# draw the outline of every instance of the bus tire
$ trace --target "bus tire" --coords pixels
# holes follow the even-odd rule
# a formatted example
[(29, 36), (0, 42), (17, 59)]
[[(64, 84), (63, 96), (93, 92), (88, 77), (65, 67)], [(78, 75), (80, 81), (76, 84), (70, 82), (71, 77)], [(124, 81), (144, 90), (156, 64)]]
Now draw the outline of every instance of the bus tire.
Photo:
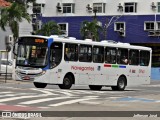
[(124, 91), (123, 90), (125, 89), (126, 85), (126, 78), (124, 76), (120, 76), (118, 79), (117, 86), (111, 86), (112, 90)]
[(47, 83), (42, 83), (34, 82), (34, 86), (37, 88), (45, 88), (47, 85)]
[(65, 76), (63, 80), (63, 84), (59, 84), (59, 88), (62, 89), (70, 89), (72, 86), (73, 80), (71, 76), (70, 75), (66, 75), (68, 76)]
[(92, 90), (101, 90), (102, 86), (98, 85), (89, 85), (89, 88)]

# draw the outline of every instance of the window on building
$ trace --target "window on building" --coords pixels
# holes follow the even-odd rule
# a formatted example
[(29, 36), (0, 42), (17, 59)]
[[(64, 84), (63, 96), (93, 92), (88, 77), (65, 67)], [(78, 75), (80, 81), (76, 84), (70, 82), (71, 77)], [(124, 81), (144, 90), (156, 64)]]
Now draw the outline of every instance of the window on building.
[(64, 3), (63, 6), (63, 13), (75, 13), (75, 4), (71, 3)]
[(136, 13), (137, 11), (137, 3), (133, 2), (129, 2), (131, 3), (125, 3), (125, 13)]
[(144, 25), (145, 23), (144, 27), (145, 25), (144, 29), (147, 30), (155, 30), (155, 27), (154, 22), (145, 22)]
[(42, 5), (44, 4), (40, 4), (34, 3), (33, 6), (33, 14), (41, 14), (42, 12)]
[(126, 35), (125, 30), (125, 23), (123, 22), (115, 22), (114, 25), (114, 31), (116, 31), (120, 34), (119, 35), (124, 37)]
[(160, 12), (160, 2), (157, 3), (158, 7), (157, 5), (158, 9), (158, 12)]
[(105, 9), (106, 5), (105, 3), (93, 3), (93, 9), (96, 9), (97, 11), (97, 13), (105, 13)]
[(93, 49), (93, 62), (96, 63), (103, 63), (104, 61), (104, 47), (94, 46)]
[(114, 30), (116, 31), (120, 31), (121, 29), (125, 30), (125, 23), (123, 22), (117, 22), (115, 23), (114, 24)]
[(82, 62), (91, 62), (92, 60), (92, 46), (88, 45), (80, 45), (79, 50), (79, 61)]
[(61, 33), (62, 36), (66, 36), (67, 38), (68, 34), (68, 23), (58, 23), (59, 27), (60, 27)]

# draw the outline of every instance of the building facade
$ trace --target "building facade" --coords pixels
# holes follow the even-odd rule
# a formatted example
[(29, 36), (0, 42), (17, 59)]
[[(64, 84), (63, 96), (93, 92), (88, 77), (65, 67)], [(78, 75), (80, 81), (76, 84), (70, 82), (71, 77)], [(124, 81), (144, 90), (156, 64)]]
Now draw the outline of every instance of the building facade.
[[(104, 33), (101, 33), (100, 38), (101, 40), (106, 39), (110, 39), (121, 42), (136, 43), (158, 43), (160, 42), (159, 38), (160, 34), (160, 0), (87, 0), (89, 1), (83, 0), (46, 0), (48, 1), (40, 0), (36, 0), (39, 4), (43, 3), (43, 7), (41, 7), (41, 14), (42, 16), (39, 21), (43, 23), (47, 22), (52, 20), (58, 23), (61, 27), (65, 34), (63, 35), (68, 36), (72, 36), (77, 38), (78, 39), (82, 39), (82, 35), (81, 37), (80, 32), (81, 23), (85, 20), (91, 21), (95, 18), (94, 17), (96, 13), (96, 18), (105, 30), (105, 28), (106, 24), (110, 23), (109, 24), (107, 28), (107, 35), (104, 35)], [(96, 12), (93, 10), (97, 10)]]

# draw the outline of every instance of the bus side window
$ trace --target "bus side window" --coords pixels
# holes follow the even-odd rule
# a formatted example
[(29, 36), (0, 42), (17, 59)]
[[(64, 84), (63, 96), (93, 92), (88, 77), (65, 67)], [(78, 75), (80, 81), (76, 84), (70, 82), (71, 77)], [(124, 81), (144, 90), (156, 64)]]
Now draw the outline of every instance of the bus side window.
[(150, 52), (148, 51), (140, 51), (140, 66), (148, 66), (150, 61)]
[(129, 64), (132, 65), (139, 65), (139, 50), (130, 50), (129, 53)]
[(79, 61), (82, 62), (91, 62), (92, 60), (92, 46), (90, 45), (80, 45), (79, 48)]
[(94, 46), (93, 49), (93, 62), (98, 63), (103, 63), (104, 61), (104, 47), (96, 46)]
[(67, 61), (77, 61), (78, 59), (78, 45), (76, 44), (71, 44), (67, 43), (66, 42), (65, 47), (64, 54), (65, 52), (64, 56), (64, 60)]
[(115, 64), (116, 62), (116, 57), (117, 51), (116, 53), (116, 48), (107, 47), (106, 49), (105, 47), (105, 63)]
[(118, 48), (117, 53), (117, 63), (120, 64), (126, 64), (124, 65), (128, 64), (129, 60), (128, 62), (128, 49), (120, 48)]
[(62, 59), (62, 52), (63, 46), (62, 48), (63, 44), (59, 42), (60, 43), (56, 42), (58, 43), (55, 42), (53, 43), (52, 44), (50, 50), (50, 68), (53, 68), (59, 65)]

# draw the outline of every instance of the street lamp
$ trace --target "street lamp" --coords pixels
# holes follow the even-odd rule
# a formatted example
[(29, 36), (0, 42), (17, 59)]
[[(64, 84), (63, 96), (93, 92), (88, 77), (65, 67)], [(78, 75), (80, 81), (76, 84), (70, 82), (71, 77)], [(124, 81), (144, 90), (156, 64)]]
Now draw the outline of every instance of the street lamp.
[(95, 8), (94, 7), (93, 12), (95, 15), (94, 14), (94, 19), (96, 19), (97, 15), (96, 17), (96, 13), (99, 11)]
[[(106, 17), (106, 22), (104, 26), (104, 36), (107, 41), (107, 30), (110, 25), (111, 25), (121, 17), (122, 16), (112, 16), (112, 18), (111, 19), (107, 18)], [(115, 17), (116, 19), (113, 21), (113, 20)]]

